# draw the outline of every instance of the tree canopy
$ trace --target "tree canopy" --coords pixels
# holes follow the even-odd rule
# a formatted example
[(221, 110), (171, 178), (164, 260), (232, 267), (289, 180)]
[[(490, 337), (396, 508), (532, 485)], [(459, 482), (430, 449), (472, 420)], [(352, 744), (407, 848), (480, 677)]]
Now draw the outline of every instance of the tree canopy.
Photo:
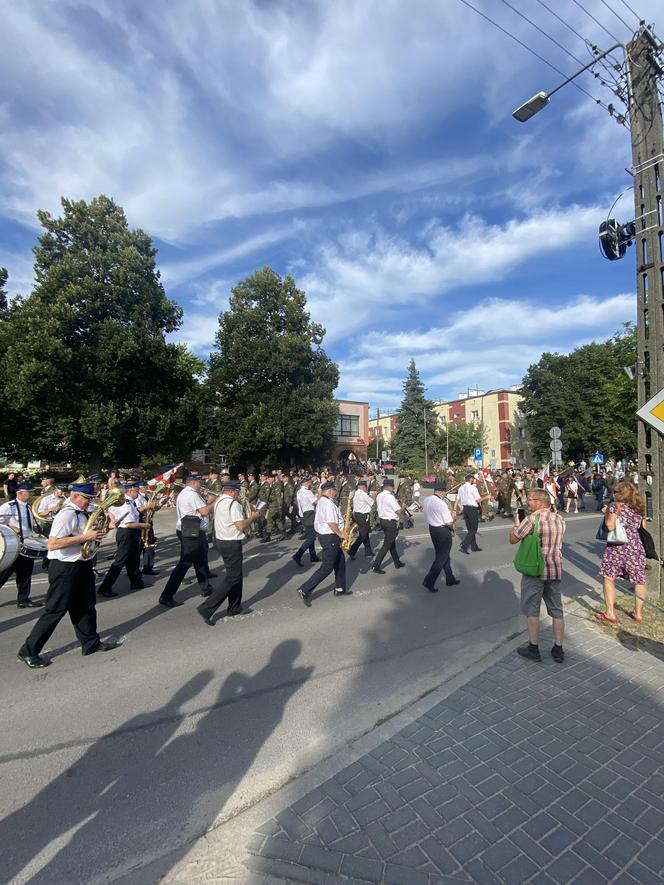
[(237, 284), (231, 292), (228, 309), (220, 314), (215, 350), (210, 358), (207, 389), (211, 418), (208, 442), (237, 466), (271, 464), (275, 466), (319, 461), (329, 454), (334, 444), (334, 429), (340, 413), (333, 397), (338, 381), (338, 369), (322, 348), (325, 329), (311, 320), (306, 308), (306, 297), (289, 274), (283, 278), (267, 266)]
[(437, 422), (433, 407), (433, 402), (425, 397), (425, 389), (416, 367), (415, 361), (411, 359), (408, 369), (408, 374), (403, 384), (404, 394), (399, 412), (398, 425), (390, 446), (391, 453), (401, 468), (417, 469), (425, 466), (425, 425), (428, 454), (430, 460), (435, 453), (435, 446), (437, 438)]
[(562, 429), (563, 457), (578, 460), (585, 456), (586, 460), (597, 450), (609, 457), (631, 455), (636, 449), (637, 420), (635, 414), (637, 407), (636, 383), (628, 378), (622, 367), (634, 365), (637, 358), (636, 330), (629, 322), (609, 340), (579, 347), (567, 355), (544, 353), (538, 363), (530, 366), (522, 384), (522, 405), (535, 456), (545, 461), (551, 457), (549, 430), (555, 424)]
[(484, 448), (486, 443), (486, 429), (482, 423), (448, 422), (446, 429), (440, 431), (437, 438), (437, 451), (440, 457), (447, 456), (449, 465), (461, 465), (466, 463), (476, 447)]
[(165, 335), (176, 330), (181, 323), (182, 309), (165, 295), (156, 264), (156, 251), (149, 237), (140, 229), (130, 230), (123, 210), (103, 194), (90, 202), (63, 200), (61, 218), (40, 210), (38, 217), (44, 230), (34, 250), (36, 288), (24, 299), (15, 300), (0, 321), (0, 351), (7, 369), (0, 383), (0, 398), (6, 411), (4, 448), (11, 454), (24, 459), (35, 456), (70, 461), (137, 463), (139, 459), (167, 459), (191, 450), (196, 441), (199, 405), (197, 376), (204, 366), (182, 346), (166, 342)]

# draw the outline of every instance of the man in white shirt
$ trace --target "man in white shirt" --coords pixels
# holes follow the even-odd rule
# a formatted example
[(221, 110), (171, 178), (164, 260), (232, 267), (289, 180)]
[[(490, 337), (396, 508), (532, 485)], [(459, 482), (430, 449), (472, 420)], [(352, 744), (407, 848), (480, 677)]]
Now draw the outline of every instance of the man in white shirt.
[(347, 537), (343, 530), (344, 520), (339, 507), (335, 504), (336, 492), (336, 484), (332, 481), (321, 483), (320, 494), (315, 513), (314, 526), (322, 551), (322, 561), (320, 567), (298, 591), (306, 607), (311, 607), (311, 593), (333, 570), (335, 577), (334, 596), (351, 595), (351, 591), (346, 589), (345, 555), (341, 547), (341, 541)]
[(199, 474), (191, 474), (187, 477), (185, 488), (179, 493), (176, 503), (176, 533), (181, 543), (180, 558), (158, 600), (160, 604), (170, 609), (183, 604), (174, 598), (189, 568), (193, 565), (203, 596), (209, 596), (213, 589), (209, 584), (206, 569), (208, 537), (209, 515), (213, 510), (216, 497), (207, 503), (200, 493), (202, 478)]
[(358, 525), (358, 533), (357, 537), (349, 549), (349, 556), (351, 560), (354, 560), (360, 546), (364, 544), (365, 552), (365, 557), (369, 557), (373, 556), (370, 539), (369, 518), (375, 500), (368, 493), (368, 484), (366, 480), (358, 480), (352, 500), (352, 511), (353, 521)]
[(142, 575), (158, 576), (159, 572), (154, 569), (157, 542), (150, 514), (161, 508), (156, 496), (150, 501), (151, 490), (147, 481), (141, 480), (139, 484), (139, 494), (136, 500), (136, 505), (139, 512), (142, 524), (148, 527), (142, 530), (141, 544), (142, 554)]
[[(17, 485), (16, 498), (0, 506), (0, 522), (10, 527), (19, 538), (21, 542), (33, 535), (34, 525), (34, 518), (31, 511), (30, 502), (33, 491), (32, 483), (22, 482)], [(17, 608), (41, 607), (44, 603), (34, 601), (30, 598), (31, 580), (34, 564), (33, 558), (19, 554), (10, 567), (0, 572), (0, 589), (14, 574), (17, 588)]]
[(396, 540), (399, 530), (399, 521), (402, 510), (394, 494), (394, 481), (386, 478), (383, 483), (383, 490), (377, 495), (376, 502), (379, 521), (384, 533), (384, 541), (376, 556), (371, 570), (381, 575), (385, 573), (381, 566), (384, 558), (389, 551), (396, 569), (404, 567), (404, 563), (400, 560), (396, 546)]
[(87, 508), (96, 495), (94, 487), (88, 483), (75, 483), (72, 487), (70, 498), (54, 519), (48, 542), (49, 580), (45, 611), (36, 622), (30, 634), (18, 652), (18, 659), (32, 669), (45, 668), (50, 663), (39, 656), (42, 649), (65, 614), (69, 614), (84, 656), (103, 651), (109, 651), (118, 647), (118, 643), (101, 641), (97, 629), (93, 559), (83, 560), (81, 545), (85, 542), (101, 542), (103, 534), (93, 530), (85, 532), (89, 514)]
[(454, 520), (445, 501), (446, 493), (446, 484), (439, 482), (435, 482), (433, 495), (424, 500), (423, 509), (435, 553), (434, 560), (428, 572), (423, 581), (423, 585), (431, 592), (437, 592), (436, 581), (442, 570), (445, 572), (446, 584), (450, 586), (461, 583), (453, 574), (450, 562), (450, 554), (454, 529)]
[(296, 494), (297, 514), (304, 530), (304, 540), (300, 547), (292, 557), (293, 561), (299, 566), (303, 565), (301, 560), (305, 552), (309, 552), (311, 562), (320, 562), (315, 549), (316, 532), (314, 525), (315, 518), (316, 496), (312, 490), (312, 477), (307, 474), (302, 479)]
[(245, 518), (243, 508), (239, 501), (241, 485), (238, 481), (226, 480), (222, 485), (221, 496), (216, 499), (214, 507), (214, 545), (222, 557), (226, 572), (224, 580), (197, 609), (206, 624), (210, 626), (214, 624), (213, 617), (218, 608), (228, 599), (227, 616), (232, 617), (250, 611), (242, 607), (243, 576), (242, 572), (243, 560), (242, 543), (246, 538), (246, 529), (260, 517), (254, 507), (249, 517)]
[(460, 547), (461, 552), (470, 555), (471, 550), (477, 552), (481, 551), (476, 542), (476, 534), (478, 529), (481, 504), (481, 496), (476, 486), (476, 476), (470, 473), (465, 475), (465, 481), (458, 490), (456, 502), (457, 509), (461, 509), (466, 527), (467, 534)]
[(98, 595), (108, 598), (119, 596), (112, 588), (124, 567), (130, 580), (130, 590), (144, 589), (145, 585), (142, 579), (140, 568), (140, 556), (142, 524), (136, 502), (139, 494), (139, 482), (128, 483), (123, 487), (124, 501), (120, 506), (109, 507), (110, 529), (116, 529), (116, 555), (98, 590)]

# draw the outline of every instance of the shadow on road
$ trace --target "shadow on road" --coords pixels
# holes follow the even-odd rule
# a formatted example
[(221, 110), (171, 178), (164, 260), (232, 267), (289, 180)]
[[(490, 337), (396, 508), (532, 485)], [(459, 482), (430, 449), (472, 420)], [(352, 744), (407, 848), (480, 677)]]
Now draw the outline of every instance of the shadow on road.
[[(83, 756), (20, 809), (0, 822), (2, 880), (50, 884), (89, 881), (116, 869), (120, 857), (124, 869), (144, 863), (170, 849), (175, 863), (180, 846), (184, 853), (187, 842), (209, 827), (281, 719), (289, 699), (311, 675), (314, 668), (294, 666), (301, 649), (300, 640), (285, 640), (275, 648), (267, 665), (252, 676), (236, 669), (220, 684), (214, 704), (197, 708), (190, 705), (213, 681), (213, 671), (204, 670), (181, 687), (162, 707), (132, 718), (96, 741)], [(269, 703), (251, 706), (242, 702), (269, 692)], [(280, 676), (275, 687), (275, 672)]]

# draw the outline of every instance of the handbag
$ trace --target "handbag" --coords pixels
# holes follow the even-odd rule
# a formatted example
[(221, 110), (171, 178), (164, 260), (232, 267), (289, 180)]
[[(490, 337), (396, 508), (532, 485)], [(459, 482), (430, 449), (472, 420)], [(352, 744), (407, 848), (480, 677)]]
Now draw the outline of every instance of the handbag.
[(609, 530), (604, 519), (602, 521), (596, 535), (596, 539), (610, 546), (620, 546), (628, 543), (628, 537), (624, 525), (620, 516), (620, 505), (617, 503), (616, 522), (614, 530)]
[(525, 575), (536, 577), (540, 576), (545, 572), (546, 565), (542, 551), (541, 542), (539, 535), (539, 521), (536, 515), (533, 520), (533, 531), (520, 541), (519, 547), (513, 563), (516, 570)]
[(642, 525), (639, 529), (639, 534), (645, 553), (646, 559), (659, 560), (654, 540), (651, 534)]

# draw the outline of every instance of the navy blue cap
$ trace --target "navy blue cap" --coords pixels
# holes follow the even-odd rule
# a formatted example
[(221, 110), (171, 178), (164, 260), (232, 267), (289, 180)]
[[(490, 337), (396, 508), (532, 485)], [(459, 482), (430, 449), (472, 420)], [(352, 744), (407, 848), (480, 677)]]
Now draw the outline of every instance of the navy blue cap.
[(96, 491), (93, 485), (88, 483), (74, 483), (71, 487), (71, 492), (87, 496), (88, 497), (96, 497)]
[(34, 491), (33, 485), (28, 482), (23, 482), (18, 484), (16, 488), (17, 491)]
[(126, 490), (134, 489), (138, 489), (140, 487), (141, 483), (140, 481), (133, 481), (125, 484), (124, 484), (123, 488)]
[(390, 487), (394, 488), (395, 482), (394, 484), (394, 480), (390, 479), (384, 479), (383, 483), (383, 487)]
[(185, 481), (188, 482), (193, 481), (197, 481), (201, 482), (203, 479), (202, 475), (198, 474), (194, 474), (192, 473), (187, 476)]
[(240, 491), (241, 485), (239, 481), (235, 480), (228, 480), (223, 483), (222, 488), (224, 490), (230, 489), (231, 490)]
[(446, 486), (444, 483), (439, 482), (435, 482), (434, 484), (433, 491), (436, 492), (443, 491), (447, 491)]
[(310, 475), (306, 474), (301, 477), (300, 481), (303, 483), (312, 481), (313, 477)]
[(361, 479), (361, 480), (358, 481), (356, 485), (357, 487), (362, 486), (368, 487), (368, 484), (366, 480)]
[(323, 491), (331, 489), (335, 489), (336, 487), (335, 483), (331, 481), (327, 481), (327, 482), (322, 483), (320, 487), (322, 492)]

